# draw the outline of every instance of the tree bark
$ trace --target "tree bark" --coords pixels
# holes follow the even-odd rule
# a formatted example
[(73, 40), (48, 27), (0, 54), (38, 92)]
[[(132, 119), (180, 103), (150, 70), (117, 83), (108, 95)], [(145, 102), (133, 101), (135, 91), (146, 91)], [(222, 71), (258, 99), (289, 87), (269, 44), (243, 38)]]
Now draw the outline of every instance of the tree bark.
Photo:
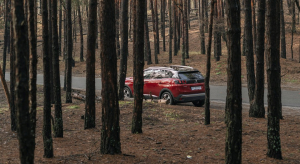
[(281, 50), (280, 48), (281, 52), (281, 58), (287, 59), (286, 58), (286, 44), (285, 29), (284, 13), (283, 6), (283, 0), (280, 1), (281, 4), (280, 9), (281, 7), (280, 14), (280, 21), (281, 25), (280, 38), (281, 41), (280, 42)]
[(119, 39), (120, 29), (119, 24), (120, 26), (120, 13), (119, 15), (120, 11), (120, 5), (119, 1), (121, 0), (115, 0), (115, 8), (116, 24), (116, 50), (118, 60), (120, 57), (120, 43)]
[(51, 132), (51, 94), (50, 73), (50, 65), (49, 60), (50, 62), (49, 49), (49, 45), (48, 24), (48, 17), (47, 0), (42, 0), (42, 17), (43, 31), (42, 29), (43, 35), (43, 53), (44, 83), (44, 104), (43, 125), (43, 132), (44, 152), (44, 157), (47, 158), (52, 158), (53, 156), (53, 144)]
[(80, 61), (82, 62), (84, 61), (83, 52), (83, 43), (84, 45), (83, 40), (83, 30), (82, 23), (81, 12), (79, 3), (77, 4), (78, 18), (79, 25), (80, 35)]
[[(16, 116), (15, 99), (15, 89), (14, 91), (15, 85), (15, 61), (15, 50), (14, 43), (15, 39), (12, 37), (10, 40), (10, 61), (14, 61), (12, 62), (10, 62), (10, 103), (11, 125), (11, 129), (12, 131), (16, 131), (17, 129), (16, 120)], [(14, 36), (14, 29), (13, 31), (14, 24), (12, 20), (10, 23), (10, 35), (13, 36)], [(11, 5), (13, 3), (12, 1)]]
[(225, 112), (225, 119), (227, 130), (226, 140), (225, 155), (225, 164), (236, 164), (241, 163), (242, 147), (242, 106), (241, 83), (241, 60), (240, 37), (241, 33), (240, 24), (240, 4), (239, 0), (226, 0), (227, 22), (228, 54), (227, 84), (227, 92)]
[(189, 0), (184, 0), (184, 10), (183, 8), (184, 13), (185, 14), (183, 14), (185, 18), (184, 19), (184, 27), (183, 25), (184, 29), (185, 37), (184, 41), (185, 39), (184, 45), (185, 43), (184, 51), (185, 49), (185, 58), (188, 59), (189, 59), (189, 2), (188, 4)]
[(61, 46), (62, 46), (61, 42), (62, 36), (62, 5), (63, 1), (62, 3), (63, 0), (60, 0), (59, 7), (59, 21), (58, 34), (59, 32), (58, 37), (59, 52), (60, 57), (62, 55), (61, 52), (62, 54)]
[(172, 43), (173, 33), (173, 29), (172, 24), (173, 26), (172, 21), (172, 1), (170, 0), (168, 0), (168, 4), (169, 20), (169, 63), (172, 63)]
[(163, 42), (163, 51), (166, 51), (166, 48), (165, 39), (166, 41), (165, 36), (165, 16), (166, 4), (165, 0), (161, 0), (161, 14), (160, 12), (161, 16), (161, 34)]
[[(155, 11), (154, 4), (153, 5), (153, 0), (150, 0), (150, 4), (152, 16), (153, 31), (154, 39), (154, 48), (155, 64), (158, 64), (158, 57), (159, 51), (158, 53), (159, 47), (158, 48), (159, 44), (160, 43), (156, 43), (160, 40), (156, 38), (158, 38), (158, 29), (157, 31), (158, 26), (156, 26), (157, 22)], [(157, 10), (157, 7), (156, 8)]]
[(121, 7), (121, 25), (120, 29), (121, 35), (121, 45), (120, 58), (119, 77), (119, 99), (122, 100), (124, 99), (124, 88), (127, 70), (128, 51), (128, 0), (122, 0)]
[(2, 73), (3, 71), (3, 75), (5, 78), (6, 64), (7, 49), (9, 49), (8, 46), (10, 35), (10, 29), (9, 25), (11, 20), (10, 15), (11, 15), (10, 11), (11, 5), (10, 6), (11, 2), (10, 0), (6, 0), (5, 3), (5, 19), (4, 36), (3, 53), (3, 68)]
[(27, 23), (26, 18), (24, 12), (23, 0), (14, 0), (12, 5), (14, 9), (13, 12), (14, 30), (15, 34), (14, 36), (15, 40), (14, 45), (16, 57), (15, 60), (16, 67), (15, 71), (16, 75), (15, 98), (16, 112), (17, 129), (19, 144), (19, 153), (20, 163), (34, 163), (35, 138), (30, 131), (32, 130), (30, 112), (29, 101), (28, 96), (29, 98), (29, 73), (28, 64), (29, 66), (28, 57), (28, 49), (27, 27)]
[[(245, 15), (245, 25), (244, 29), (245, 29), (244, 33), (245, 41), (245, 51), (246, 61), (247, 79), (247, 84), (248, 90), (249, 102), (252, 102), (254, 98), (255, 84), (254, 62), (253, 51), (253, 43), (252, 24), (252, 20), (251, 1), (253, 0), (246, 0), (244, 1)], [(251, 103), (250, 104), (250, 108), (252, 108)]]
[(57, 24), (57, 0), (51, 0), (51, 7), (50, 5), (52, 12), (52, 40), (53, 52), (52, 56), (53, 70), (53, 84), (54, 88), (53, 92), (54, 92), (55, 111), (54, 128), (53, 126), (54, 132), (54, 137), (63, 137), (63, 122), (61, 104), (61, 93), (60, 84), (59, 55), (58, 35)]
[(145, 60), (147, 60), (147, 65), (148, 65), (152, 64), (151, 51), (150, 43), (149, 34), (148, 20), (147, 7), (147, 0), (144, 1), (146, 1), (145, 6), (145, 19), (144, 23), (145, 33), (145, 39), (144, 37), (145, 41), (144, 45), (145, 47), (145, 52), (144, 57), (145, 55)]
[(85, 120), (84, 129), (94, 128), (95, 126), (95, 50), (96, 46), (97, 20), (97, 0), (90, 0), (89, 3), (89, 9), (88, 28), (87, 45), (86, 66), (87, 73), (86, 78), (86, 94), (85, 113)]
[(66, 81), (66, 103), (72, 103), (71, 91), (72, 89), (72, 52), (73, 48), (72, 33), (72, 28), (71, 7), (71, 0), (66, 0), (67, 18), (67, 57), (66, 61), (67, 60)]
[(257, 37), (256, 30), (257, 32), (256, 27), (257, 29), (256, 25), (257, 27), (256, 22), (256, 0), (251, 0), (252, 17), (252, 32), (253, 36), (252, 34), (253, 38), (253, 54), (257, 55), (256, 54), (256, 47)]
[(218, 6), (220, 1), (218, 0), (216, 1), (218, 2), (214, 4), (215, 8), (214, 13), (215, 11), (214, 17), (215, 21), (214, 26), (214, 57), (216, 61), (219, 61), (220, 60), (221, 52), (221, 37), (220, 26), (219, 28), (220, 24), (220, 14)]
[(115, 11), (114, 1), (110, 0), (102, 0), (100, 7), (100, 15), (101, 13), (100, 22), (100, 45), (101, 53), (100, 51), (101, 63), (101, 68), (102, 90), (102, 124), (101, 137), (100, 154), (121, 154), (120, 132), (119, 119), (120, 113), (118, 100), (117, 75), (117, 57), (115, 49), (116, 46), (115, 39), (116, 32), (115, 27)]
[(255, 89), (253, 103), (250, 108), (249, 111), (249, 117), (263, 118), (265, 117), (264, 98), (264, 85), (265, 81), (264, 74), (264, 52), (265, 46), (264, 48), (265, 40), (265, 9), (266, 3), (265, 5), (266, 0), (261, 0), (259, 1), (258, 2), (258, 10), (257, 31), (257, 44), (256, 49), (257, 47), (256, 54), (256, 70), (255, 85)]
[[(213, 19), (214, 9), (214, 5), (215, 1), (213, 0), (211, 4), (210, 16), (209, 29), (208, 44), (207, 55), (206, 68), (205, 85), (205, 125), (209, 125), (210, 123), (210, 89), (209, 84), (210, 80), (211, 62), (211, 52), (212, 34)], [(200, 6), (199, 7), (200, 9)], [(200, 16), (200, 13), (199, 14)]]
[(199, 0), (199, 8), (198, 6), (199, 14), (199, 19), (200, 35), (200, 44), (201, 54), (205, 54), (205, 35), (204, 26), (205, 28), (204, 21), (204, 9), (205, 11), (204, 7), (205, 3), (204, 5), (204, 0)]
[(29, 11), (28, 20), (28, 28), (29, 48), (29, 74), (30, 72), (29, 92), (30, 104), (29, 108), (30, 120), (30, 125), (31, 129), (30, 134), (31, 134), (33, 139), (32, 143), (35, 143), (36, 129), (36, 108), (37, 104), (36, 99), (37, 101), (36, 95), (36, 91), (37, 69), (37, 46), (36, 23), (35, 2), (34, 0), (28, 0), (28, 13)]
[(51, 0), (48, 0), (48, 6), (47, 4), (48, 10), (48, 25), (49, 23), (48, 30), (49, 30), (48, 32), (49, 38), (48, 36), (49, 42), (48, 41), (49, 45), (49, 52), (50, 62), (49, 60), (50, 64), (50, 77), (51, 93), (51, 104), (55, 104), (54, 97), (54, 91), (53, 74), (53, 66), (54, 68), (52, 61), (53, 50), (52, 37), (52, 15), (51, 4)]
[(280, 60), (279, 48), (280, 40), (280, 20), (280, 4), (280, 0), (267, 0), (266, 7), (267, 11), (266, 18), (266, 47), (267, 69), (268, 96), (268, 126), (267, 133), (268, 147), (267, 156), (273, 158), (278, 159), (282, 159), (281, 147), (280, 132), (280, 116), (282, 104), (281, 103), (281, 91)]
[(174, 51), (174, 56), (177, 56), (178, 52), (178, 47), (177, 42), (178, 38), (177, 33), (177, 23), (178, 25), (177, 21), (178, 22), (177, 20), (178, 16), (176, 2), (177, 4), (177, 0), (174, 0), (173, 3), (173, 26), (174, 40), (173, 38), (174, 42), (173, 47), (174, 48), (173, 53)]

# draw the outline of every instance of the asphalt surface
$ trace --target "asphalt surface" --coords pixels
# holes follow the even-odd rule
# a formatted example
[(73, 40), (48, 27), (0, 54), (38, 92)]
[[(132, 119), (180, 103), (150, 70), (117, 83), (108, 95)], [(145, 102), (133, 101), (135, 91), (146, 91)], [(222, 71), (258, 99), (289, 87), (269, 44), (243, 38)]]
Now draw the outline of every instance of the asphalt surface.
[[(300, 90), (294, 91), (286, 90), (282, 90), (282, 106), (287, 107), (300, 108)], [(227, 87), (225, 86), (216, 86), (212, 85), (210, 86), (211, 94), (211, 101), (225, 102), (226, 100), (226, 91)], [(72, 77), (72, 88), (74, 89), (78, 89), (85, 90), (86, 86), (86, 78), (84, 77)], [(246, 87), (242, 87), (242, 102), (246, 104), (249, 104), (248, 92)], [(43, 85), (43, 75), (38, 73), (37, 78), (37, 84), (39, 85)], [(102, 87), (100, 78), (96, 78), (96, 90), (101, 90)], [(264, 101), (267, 106), (267, 91), (265, 88)], [(7, 71), (4, 78), (8, 81), (9, 81), (10, 75)], [(64, 76), (60, 76), (61, 85), (63, 88), (64, 80)]]

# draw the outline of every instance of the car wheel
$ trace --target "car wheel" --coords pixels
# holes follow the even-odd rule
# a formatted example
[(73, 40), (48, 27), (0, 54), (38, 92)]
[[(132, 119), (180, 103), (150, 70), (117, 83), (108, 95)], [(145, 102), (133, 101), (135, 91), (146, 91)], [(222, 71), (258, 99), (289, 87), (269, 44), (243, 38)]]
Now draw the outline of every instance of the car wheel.
[(202, 107), (204, 105), (205, 101), (206, 100), (197, 100), (199, 101), (195, 101), (191, 102), (195, 105), (194, 106), (198, 107)]
[(124, 87), (124, 98), (131, 98), (132, 96), (131, 90), (127, 87)]
[(176, 104), (170, 92), (163, 92), (160, 98), (164, 100), (169, 100), (169, 103), (166, 103), (170, 105), (175, 105)]

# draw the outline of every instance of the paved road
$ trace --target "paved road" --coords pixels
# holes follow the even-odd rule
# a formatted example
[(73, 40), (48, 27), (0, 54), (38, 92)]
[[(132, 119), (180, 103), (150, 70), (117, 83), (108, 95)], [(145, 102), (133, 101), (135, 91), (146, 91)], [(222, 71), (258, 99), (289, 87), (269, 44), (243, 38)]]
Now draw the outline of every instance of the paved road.
[[(283, 106), (300, 108), (300, 90), (296, 91), (282, 90), (282, 102)], [(211, 99), (212, 101), (216, 101), (225, 102), (226, 98), (226, 86), (211, 86)], [(85, 77), (72, 77), (72, 88), (75, 89), (85, 89), (86, 85), (86, 81)], [(247, 87), (243, 87), (242, 90), (242, 99), (243, 103), (249, 103)], [(43, 75), (38, 73), (37, 78), (37, 84), (42, 85), (43, 83)], [(96, 89), (99, 90), (101, 89), (101, 80), (100, 78), (96, 78)], [(8, 82), (9, 80), (10, 74), (8, 72), (5, 74), (5, 78)], [(265, 97), (264, 99), (266, 105), (267, 103), (267, 90), (265, 90)], [(64, 78), (63, 76), (60, 76), (61, 82), (61, 86), (63, 86), (63, 82)]]

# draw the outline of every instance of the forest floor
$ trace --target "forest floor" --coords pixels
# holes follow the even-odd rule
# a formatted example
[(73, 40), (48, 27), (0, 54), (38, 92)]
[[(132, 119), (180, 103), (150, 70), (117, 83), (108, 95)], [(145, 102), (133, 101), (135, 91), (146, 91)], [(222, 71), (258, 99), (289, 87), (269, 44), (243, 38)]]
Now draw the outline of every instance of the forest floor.
[[(43, 88), (39, 85), (37, 94), (38, 102), (35, 160), (37, 163), (129, 163), (225, 163), (225, 146), (226, 126), (224, 122), (224, 103), (216, 102), (211, 102), (211, 125), (204, 125), (204, 107), (195, 107), (188, 103), (170, 106), (150, 103), (144, 103), (143, 114), (143, 134), (131, 134), (131, 124), (133, 104), (129, 101), (120, 101), (120, 120), (122, 155), (103, 155), (99, 154), (101, 125), (101, 103), (96, 103), (96, 128), (88, 130), (83, 129), (84, 121), (81, 117), (84, 113), (84, 102), (75, 99), (72, 104), (63, 104), (64, 138), (53, 138), (55, 158), (49, 159), (43, 158), (42, 122), (43, 118)], [(243, 128), (242, 163), (300, 163), (300, 109), (292, 108), (283, 108), (284, 119), (280, 121), (283, 160), (275, 160), (267, 157), (267, 118), (257, 119), (248, 117), (249, 106), (243, 104)], [(16, 133), (10, 130), (10, 114), (3, 90), (1, 85), (0, 93), (0, 163), (19, 163), (18, 141)], [(287, 59), (281, 59), (282, 88), (300, 91), (300, 82), (299, 43), (294, 43), (294, 55), (292, 60), (290, 47), (291, 43), (290, 26), (287, 22)], [(198, 68), (205, 76), (206, 66), (206, 55), (200, 53), (199, 33), (197, 21), (192, 21), (190, 32), (190, 58), (186, 60), (186, 65)], [(227, 49), (223, 43), (221, 60), (217, 62), (212, 58), (211, 85), (226, 85), (227, 79)], [(86, 62), (79, 62), (79, 36), (74, 45), (74, 51), (75, 67), (73, 67), (73, 76), (86, 76)], [(153, 66), (181, 65), (181, 55), (173, 56), (173, 64), (168, 64), (168, 53), (161, 48), (159, 56), (159, 64), (145, 65), (145, 68)], [(127, 76), (132, 76), (133, 69), (132, 64), (132, 42), (129, 42), (129, 52)], [(244, 87), (247, 83), (246, 58), (242, 56), (242, 73), (241, 78)], [(41, 42), (38, 42), (38, 72), (43, 73), (42, 68)], [(96, 77), (100, 77), (100, 49), (96, 50)], [(64, 64), (63, 57), (60, 57), (60, 69), (63, 76)], [(151, 48), (153, 56), (153, 35), (150, 31)], [(299, 32), (294, 37), (295, 42), (300, 40)], [(86, 34), (84, 40), (84, 55), (86, 52)], [(65, 93), (62, 91), (62, 102), (65, 102)], [(9, 72), (9, 56), (6, 67)], [(168, 50), (168, 42), (166, 42), (166, 50)], [(0, 59), (2, 59), (2, 48), (0, 54)], [(83, 31), (87, 32), (86, 26)], [(0, 65), (2, 66), (2, 60), (0, 60)], [(0, 38), (3, 38), (2, 32)], [(154, 55), (151, 60), (154, 61)]]
[[(211, 109), (211, 125), (204, 125), (204, 107), (195, 107), (188, 103), (175, 105), (168, 105), (152, 103), (148, 102), (143, 105), (143, 134), (131, 134), (131, 125), (133, 106), (133, 101), (120, 101), (120, 121), (122, 154), (114, 155), (103, 155), (99, 153), (101, 130), (101, 103), (96, 103), (96, 128), (87, 130), (83, 130), (84, 122), (82, 118), (84, 114), (84, 103), (78, 100), (73, 100), (72, 104), (62, 104), (64, 127), (64, 138), (53, 138), (54, 158), (49, 159), (43, 158), (43, 140), (42, 136), (43, 118), (43, 91), (42, 86), (38, 86), (38, 94), (37, 121), (36, 138), (35, 163), (66, 163), (70, 164), (81, 163), (125, 163), (123, 164), (141, 163), (225, 163), (225, 147), (226, 125), (224, 122), (224, 103), (220, 103), (212, 102)], [(291, 109), (283, 108), (283, 114), (284, 118), (280, 123), (281, 128), (280, 132), (283, 160), (275, 160), (266, 156), (267, 150), (267, 118), (248, 118), (248, 106), (243, 105), (242, 159), (242, 163), (283, 163), (290, 164), (295, 163), (300, 163), (300, 114), (299, 109)], [(1, 106), (0, 111), (0, 163), (7, 164), (5, 163), (15, 164), (19, 163), (19, 156), (17, 134), (10, 130), (10, 113), (7, 107), (5, 108), (6, 101), (3, 90), (4, 89), (0, 89), (0, 102)], [(63, 93), (61, 98), (65, 99), (65, 94)]]

